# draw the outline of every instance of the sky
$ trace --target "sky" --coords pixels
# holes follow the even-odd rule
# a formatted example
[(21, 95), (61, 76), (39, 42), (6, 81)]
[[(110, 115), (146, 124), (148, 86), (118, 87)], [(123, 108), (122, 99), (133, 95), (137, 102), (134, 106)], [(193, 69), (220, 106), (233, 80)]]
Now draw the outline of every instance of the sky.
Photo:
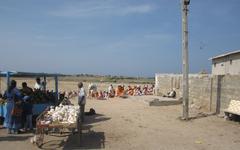
[[(182, 67), (181, 28), (181, 5), (180, 0), (40, 0), (10, 0), (6, 1), (2, 0), (0, 3), (0, 69), (4, 71), (8, 70), (32, 72), (42, 72), (72, 74), (85, 73), (89, 74), (106, 75), (143, 76), (152, 77), (157, 73), (181, 73)], [(191, 0), (189, 8), (189, 55), (190, 73), (197, 73), (204, 69), (211, 73), (211, 64), (210, 57), (223, 53), (240, 49), (240, 0)]]

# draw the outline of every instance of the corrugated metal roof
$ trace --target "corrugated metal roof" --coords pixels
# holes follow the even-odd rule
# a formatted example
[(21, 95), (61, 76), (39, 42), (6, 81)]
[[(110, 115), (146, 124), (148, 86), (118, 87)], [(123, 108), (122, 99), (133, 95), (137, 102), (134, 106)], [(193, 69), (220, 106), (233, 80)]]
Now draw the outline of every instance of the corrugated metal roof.
[(33, 77), (39, 76), (43, 76), (50, 77), (58, 76), (61, 74), (54, 74), (46, 73), (42, 73), (28, 72), (24, 72), (10, 71), (0, 71), (0, 76), (6, 76), (7, 72), (9, 72), (10, 76), (26, 77), (34, 76)]
[(240, 50), (235, 50), (237, 51), (228, 52), (224, 54), (218, 55), (209, 59), (210, 60), (211, 60), (223, 57), (234, 54), (239, 53), (240, 53)]

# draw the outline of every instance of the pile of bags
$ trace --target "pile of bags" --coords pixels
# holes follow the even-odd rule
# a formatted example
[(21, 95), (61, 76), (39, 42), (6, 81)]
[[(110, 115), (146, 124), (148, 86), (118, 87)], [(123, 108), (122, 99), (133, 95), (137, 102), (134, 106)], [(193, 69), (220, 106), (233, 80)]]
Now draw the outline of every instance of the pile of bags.
[(55, 107), (51, 106), (50, 109), (45, 116), (43, 121), (41, 121), (41, 124), (60, 123), (66, 123), (70, 124), (72, 123), (76, 123), (78, 114), (79, 112), (79, 106), (65, 105), (60, 104), (60, 105)]

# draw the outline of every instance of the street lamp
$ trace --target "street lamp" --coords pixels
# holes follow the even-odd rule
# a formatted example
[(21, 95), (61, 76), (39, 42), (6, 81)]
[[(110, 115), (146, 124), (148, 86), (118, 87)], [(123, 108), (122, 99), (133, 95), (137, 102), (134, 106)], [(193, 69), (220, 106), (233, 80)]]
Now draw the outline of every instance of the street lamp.
[(183, 115), (182, 119), (187, 120), (188, 120), (189, 116), (189, 77), (188, 79), (189, 69), (188, 52), (188, 17), (187, 19), (188, 11), (188, 5), (190, 4), (190, 0), (182, 0), (182, 66), (183, 82), (182, 86), (183, 90)]

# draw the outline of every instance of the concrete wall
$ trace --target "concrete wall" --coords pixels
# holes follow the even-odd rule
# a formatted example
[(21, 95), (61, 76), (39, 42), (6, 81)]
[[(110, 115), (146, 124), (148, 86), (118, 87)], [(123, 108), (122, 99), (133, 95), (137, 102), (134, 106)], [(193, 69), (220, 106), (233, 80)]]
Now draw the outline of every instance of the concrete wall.
[[(240, 100), (240, 75), (223, 75), (215, 76), (217, 75), (196, 74), (193, 74), (189, 75), (189, 96), (190, 106), (193, 107), (197, 108), (205, 112), (220, 112), (224, 109), (226, 109), (231, 99), (233, 99)], [(182, 76), (178, 74), (156, 74), (156, 94), (161, 96), (161, 95), (165, 94), (171, 90), (171, 89), (175, 88), (175, 89), (177, 93), (177, 97), (182, 97)]]
[(177, 94), (177, 98), (178, 97), (182, 95), (181, 93), (181, 89), (180, 91), (181, 87), (182, 81), (181, 75), (175, 74), (156, 74), (155, 79), (155, 93), (160, 96), (161, 96), (165, 94), (174, 88)]
[(230, 55), (223, 57), (217, 58), (212, 60), (212, 74), (215, 75), (226, 75), (224, 74), (236, 75), (240, 74), (240, 53), (235, 53), (237, 54)]

